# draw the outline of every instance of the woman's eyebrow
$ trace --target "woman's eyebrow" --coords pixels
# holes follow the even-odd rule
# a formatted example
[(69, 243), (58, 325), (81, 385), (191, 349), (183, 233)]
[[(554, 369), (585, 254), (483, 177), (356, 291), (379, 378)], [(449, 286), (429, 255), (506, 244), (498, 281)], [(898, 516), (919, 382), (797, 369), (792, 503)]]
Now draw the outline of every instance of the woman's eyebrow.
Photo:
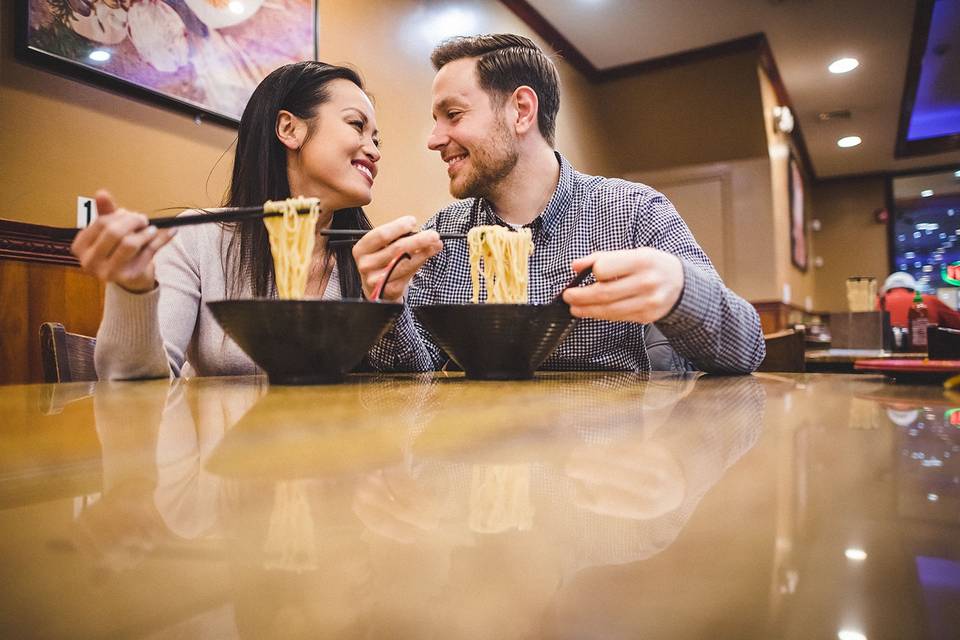
[(350, 111), (355, 112), (362, 120), (364, 125), (366, 125), (368, 121), (368, 116), (364, 112), (359, 109), (355, 107), (346, 107), (341, 110), (341, 114)]

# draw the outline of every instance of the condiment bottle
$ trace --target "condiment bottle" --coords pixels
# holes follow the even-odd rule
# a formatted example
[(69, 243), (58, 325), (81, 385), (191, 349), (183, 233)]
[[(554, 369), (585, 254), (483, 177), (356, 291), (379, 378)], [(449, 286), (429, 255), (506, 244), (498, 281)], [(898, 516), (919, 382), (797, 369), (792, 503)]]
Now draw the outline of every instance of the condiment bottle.
[(929, 319), (927, 307), (923, 302), (920, 290), (916, 290), (913, 303), (908, 312), (909, 337), (912, 350), (917, 352), (921, 351), (926, 352), (928, 348), (928, 333)]

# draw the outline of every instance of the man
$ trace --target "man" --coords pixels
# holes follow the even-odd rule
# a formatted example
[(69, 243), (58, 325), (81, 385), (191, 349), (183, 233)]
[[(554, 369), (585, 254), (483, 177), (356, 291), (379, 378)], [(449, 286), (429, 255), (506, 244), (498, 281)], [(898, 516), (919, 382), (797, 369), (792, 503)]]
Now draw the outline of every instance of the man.
[[(916, 280), (911, 274), (904, 272), (894, 272), (888, 276), (882, 288), (882, 293), (878, 301), (878, 308), (888, 311), (890, 315), (890, 322), (892, 326), (908, 327), (908, 310), (912, 307), (916, 289), (918, 285)], [(934, 295), (922, 295), (923, 303), (927, 306), (929, 323), (945, 327), (960, 329), (960, 313), (951, 309)]]
[(644, 185), (578, 173), (553, 147), (559, 100), (559, 78), (553, 63), (531, 40), (513, 34), (453, 38), (434, 49), (433, 115), (436, 123), (427, 144), (447, 163), (451, 194), (462, 199), (439, 212), (416, 235), (416, 220), (408, 216), (380, 226), (357, 243), (353, 252), (368, 296), (393, 257), (406, 251), (413, 257), (399, 264), (382, 297), (400, 301), (409, 282), (404, 315), (370, 354), (374, 365), (385, 370), (433, 369), (441, 367), (447, 359), (409, 312), (411, 307), (427, 304), (469, 302), (471, 293), (468, 253), (465, 241), (441, 243), (437, 233), (464, 233), (474, 225), (495, 224), (529, 227), (536, 247), (530, 261), (530, 303), (547, 303), (579, 270), (592, 266), (591, 284), (564, 292), (572, 314), (583, 319), (542, 367), (549, 369), (596, 369), (648, 371), (650, 367), (644, 340), (644, 324), (655, 323), (674, 349), (696, 369), (739, 374), (755, 370), (764, 357), (764, 342), (758, 315), (751, 305), (725, 287), (710, 262), (666, 197)]

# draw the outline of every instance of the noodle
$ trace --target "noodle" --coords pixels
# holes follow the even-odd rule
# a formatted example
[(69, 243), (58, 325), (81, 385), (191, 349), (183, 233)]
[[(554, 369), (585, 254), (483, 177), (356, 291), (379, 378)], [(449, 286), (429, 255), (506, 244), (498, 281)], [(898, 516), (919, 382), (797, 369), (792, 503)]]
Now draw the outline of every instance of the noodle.
[[(274, 263), (275, 280), (279, 299), (302, 299), (306, 289), (312, 255), (315, 243), (315, 230), (320, 211), (318, 198), (297, 197), (279, 201), (268, 201), (263, 205), (264, 212), (283, 212), (282, 216), (268, 217), (262, 218), (267, 229)], [(297, 210), (309, 207), (309, 213), (301, 215)]]
[(264, 544), (264, 566), (268, 569), (274, 569), (299, 573), (317, 569), (319, 564), (315, 536), (314, 520), (311, 512), (307, 490), (307, 481), (281, 481), (276, 484), (273, 508), (271, 513), (267, 537)]
[(527, 227), (516, 232), (501, 226), (477, 226), (470, 229), (467, 236), (473, 294), (472, 299), (473, 303), (479, 303), (481, 273), (487, 288), (487, 303), (519, 303), (523, 304), (528, 302), (528, 286), (529, 258), (534, 250), (531, 231)]
[(530, 498), (530, 488), (531, 470), (529, 464), (487, 464), (473, 466), (469, 505), (469, 526), (472, 531), (479, 533), (498, 533), (513, 529), (524, 531), (530, 530), (533, 523), (534, 510)]

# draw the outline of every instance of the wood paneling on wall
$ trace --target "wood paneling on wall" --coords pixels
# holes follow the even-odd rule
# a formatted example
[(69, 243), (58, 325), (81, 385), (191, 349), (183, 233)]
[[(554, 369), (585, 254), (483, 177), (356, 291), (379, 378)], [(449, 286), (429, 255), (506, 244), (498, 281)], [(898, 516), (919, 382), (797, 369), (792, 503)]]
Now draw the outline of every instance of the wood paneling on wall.
[(69, 243), (46, 230), (29, 225), (0, 221), (0, 364), (0, 384), (42, 382), (39, 336), (40, 324), (47, 321), (59, 321), (71, 332), (95, 336), (102, 315), (104, 287), (97, 279), (82, 272), (69, 252)]

